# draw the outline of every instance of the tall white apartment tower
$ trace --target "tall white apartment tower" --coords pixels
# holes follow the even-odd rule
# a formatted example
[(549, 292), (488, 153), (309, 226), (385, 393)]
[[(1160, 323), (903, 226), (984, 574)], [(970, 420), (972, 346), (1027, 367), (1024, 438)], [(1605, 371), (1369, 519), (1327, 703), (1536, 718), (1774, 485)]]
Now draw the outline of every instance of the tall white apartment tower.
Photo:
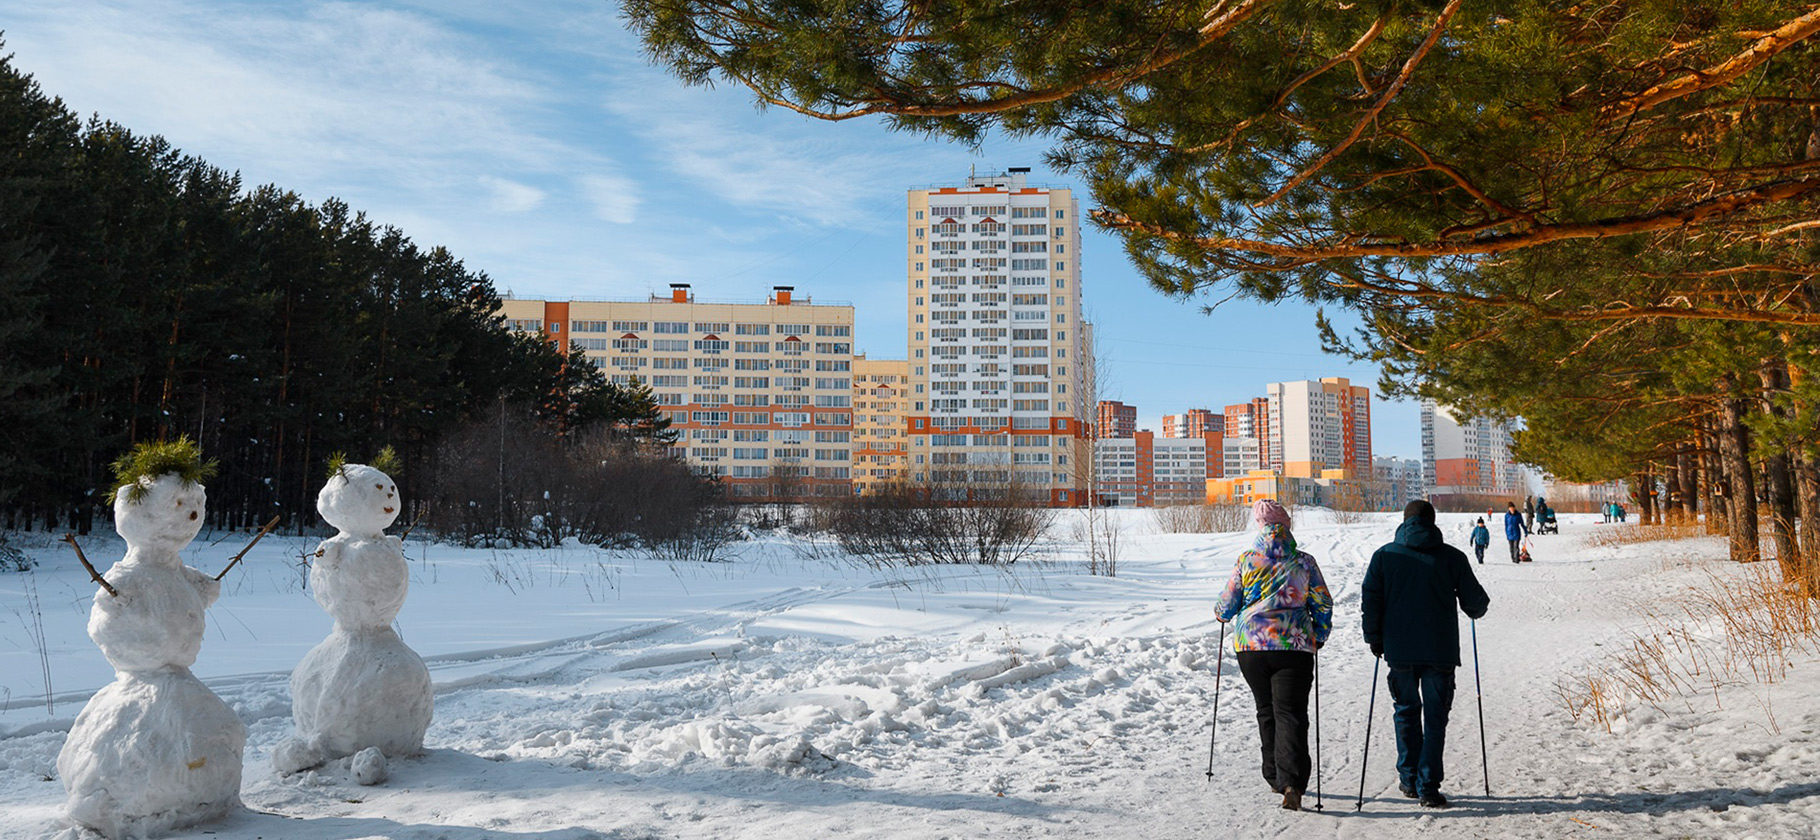
[(1516, 498), (1522, 493), (1524, 479), (1511, 454), (1511, 425), (1486, 418), (1468, 417), (1451, 407), (1424, 400), (1421, 405), (1421, 430), (1423, 450), (1424, 490), (1428, 498), (1442, 500), (1457, 496), (1475, 500), (1486, 497), (1493, 501)]
[(1079, 206), (1071, 191), (1030, 185), (1027, 168), (1012, 168), (1000, 175), (969, 177), (963, 185), (909, 190), (907, 203), (910, 406), (907, 421), (912, 482), (994, 488), (1012, 481), (1022, 491), (1044, 493), (1055, 506), (1083, 505), (1089, 476), (1089, 431), (1094, 404), (1087, 387), (1086, 331), (1081, 316)]

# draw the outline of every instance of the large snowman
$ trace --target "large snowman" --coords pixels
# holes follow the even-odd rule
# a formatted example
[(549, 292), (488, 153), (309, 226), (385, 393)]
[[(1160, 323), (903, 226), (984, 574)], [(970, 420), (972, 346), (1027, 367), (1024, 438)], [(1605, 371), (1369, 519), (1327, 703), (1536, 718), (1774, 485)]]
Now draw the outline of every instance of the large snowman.
[(190, 673), (204, 635), (204, 612), (220, 595), (217, 580), (182, 564), (178, 553), (194, 539), (203, 523), (206, 493), (196, 477), (207, 474), (191, 448), (188, 470), (133, 477), (114, 494), (115, 527), (127, 545), (125, 556), (104, 575), (116, 593), (96, 592), (87, 632), (117, 671), (116, 679), (95, 694), (76, 719), (56, 764), (68, 794), (67, 815), (74, 823), (111, 838), (142, 837), (215, 819), (239, 807), (245, 727), (235, 712)]
[(353, 769), (361, 784), (377, 783), (386, 777), (385, 758), (420, 754), (434, 707), (429, 672), (419, 656), (403, 643), (391, 626), (403, 604), (408, 590), (408, 569), (399, 538), (382, 534), (395, 519), (402, 505), (394, 481), (372, 465), (349, 464), (336, 467), (317, 499), (319, 513), (340, 533), (320, 544), (312, 561), (310, 580), (316, 602), (336, 621), (329, 637), (307, 653), (293, 673), (291, 683), (295, 734), (273, 751), (273, 766), (282, 774), (292, 774), (344, 756), (354, 756)]

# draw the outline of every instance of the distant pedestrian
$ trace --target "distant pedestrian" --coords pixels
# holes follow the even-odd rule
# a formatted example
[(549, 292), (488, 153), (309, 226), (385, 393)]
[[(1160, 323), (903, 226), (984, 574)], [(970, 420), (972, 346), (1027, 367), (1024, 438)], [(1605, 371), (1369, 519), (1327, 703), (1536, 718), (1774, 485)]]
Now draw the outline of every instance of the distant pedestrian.
[(1524, 511), (1525, 532), (1533, 531), (1533, 526), (1535, 511), (1535, 500), (1533, 496), (1526, 496)]
[[(1409, 503), (1394, 541), (1380, 548), (1371, 558), (1361, 589), (1363, 634), (1370, 649), (1390, 666), (1387, 682), (1394, 706), (1400, 791), (1426, 808), (1445, 808), (1450, 805), (1439, 789), (1443, 781), (1446, 729), (1455, 687), (1454, 671), (1460, 664), (1459, 638), (1455, 605), (1472, 619), (1484, 616), (1489, 606), (1489, 596), (1476, 579), (1463, 553), (1444, 543), (1432, 505), (1420, 500)], [(1513, 502), (1508, 516), (1518, 516)]]
[(1251, 548), (1243, 552), (1219, 599), (1217, 619), (1224, 623), (1238, 616), (1234, 645), (1239, 667), (1254, 696), (1260, 736), (1262, 775), (1273, 791), (1282, 795), (1281, 808), (1299, 811), (1311, 770), (1308, 746), (1308, 704), (1314, 672), (1314, 652), (1324, 644), (1332, 627), (1332, 600), (1315, 559), (1296, 548), (1287, 511), (1274, 501), (1261, 499), (1253, 505), (1253, 518), (1259, 530)]
[(1484, 518), (1479, 518), (1476, 523), (1470, 535), (1470, 542), (1474, 550), (1478, 564), (1484, 564), (1484, 556), (1489, 544), (1489, 532)]
[(1522, 514), (1516, 508), (1513, 500), (1507, 503), (1507, 512), (1504, 518), (1504, 530), (1509, 546), (1510, 559), (1513, 563), (1520, 562), (1520, 544), (1523, 538), (1529, 534), (1529, 528)]
[(1608, 501), (1602, 504), (1603, 521), (1608, 524), (1612, 521), (1612, 503)]

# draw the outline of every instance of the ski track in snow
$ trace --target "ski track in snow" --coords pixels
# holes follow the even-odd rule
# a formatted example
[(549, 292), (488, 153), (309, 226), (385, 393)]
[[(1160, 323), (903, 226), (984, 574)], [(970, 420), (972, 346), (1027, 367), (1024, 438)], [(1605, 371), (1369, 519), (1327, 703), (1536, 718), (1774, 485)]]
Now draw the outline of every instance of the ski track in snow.
[[(1564, 535), (1538, 539), (1538, 562), (1514, 567), (1496, 541), (1477, 570), (1494, 601), (1478, 628), (1492, 796), (1484, 795), (1469, 626), (1465, 621), (1448, 753), (1450, 811), (1424, 811), (1397, 795), (1389, 698), (1378, 678), (1363, 810), (1356, 811), (1374, 661), (1358, 637), (1359, 581), (1371, 552), (1391, 534), (1390, 515), (1338, 526), (1316, 511), (1298, 517), (1297, 540), (1320, 561), (1336, 601), (1336, 633), (1320, 659), (1322, 812), (1283, 813), (1259, 776), (1252, 701), (1229, 650), (1220, 653), (1210, 606), (1248, 535), (1156, 535), (1142, 512), (1116, 512), (1128, 526), (1117, 579), (1085, 576), (1077, 547), (1061, 541), (1049, 562), (998, 569), (871, 570), (799, 557), (775, 540), (756, 541), (735, 563), (696, 568), (585, 550), (502, 552), (413, 547), (413, 591), (399, 625), (430, 666), (437, 697), (426, 757), (392, 762), (392, 779), (378, 789), (355, 786), (343, 762), (287, 780), (273, 776), (269, 752), (290, 733), (288, 667), (322, 633), (307, 594), (283, 589), (283, 565), (307, 540), (261, 544), (269, 583), (224, 592), (197, 670), (249, 725), (243, 814), (175, 836), (323, 838), (477, 838), (1004, 837), (1813, 837), (1820, 822), (1820, 670), (1802, 658), (1784, 684), (1727, 689), (1719, 702), (1636, 712), (1615, 732), (1569, 717), (1556, 683), (1618, 650), (1642, 613), (1716, 574), (1735, 574), (1715, 539), (1609, 548), (1589, 546), (1590, 517), (1564, 516)], [(91, 690), (59, 690), (56, 713), (44, 711), (35, 650), (25, 645), (17, 579), (0, 575), (4, 676), (0, 707), (0, 838), (45, 836), (58, 829), (63, 790), (50, 776), (70, 720)], [(92, 672), (79, 612), (52, 604), (87, 598), (52, 547), (39, 576), (58, 686)], [(1221, 670), (1214, 780), (1206, 778), (1217, 660)], [(1450, 543), (1463, 544), (1470, 516), (1442, 515)]]

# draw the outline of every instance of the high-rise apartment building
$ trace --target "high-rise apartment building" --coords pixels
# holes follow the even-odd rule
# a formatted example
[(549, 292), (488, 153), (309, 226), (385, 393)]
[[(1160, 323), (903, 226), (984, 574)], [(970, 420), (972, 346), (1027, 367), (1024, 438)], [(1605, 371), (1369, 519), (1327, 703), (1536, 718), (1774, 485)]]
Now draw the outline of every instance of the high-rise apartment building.
[(1229, 438), (1251, 438), (1257, 442), (1257, 450), (1261, 463), (1268, 464), (1270, 433), (1268, 400), (1264, 398), (1255, 398), (1246, 403), (1229, 405), (1223, 409), (1225, 436)]
[(1083, 504), (1093, 407), (1086, 384), (1085, 326), (1081, 320), (1079, 205), (1070, 190), (1030, 185), (1026, 168), (1014, 168), (1001, 175), (971, 177), (961, 185), (908, 191), (906, 222), (911, 406), (907, 428), (913, 482), (992, 488), (1010, 485), (1046, 495), (1052, 505)]
[(868, 359), (862, 353), (853, 359), (854, 427), (852, 480), (856, 492), (864, 493), (881, 484), (908, 479), (908, 439), (905, 431), (909, 386), (909, 366), (907, 360)]
[(1117, 401), (1102, 400), (1097, 403), (1097, 420), (1094, 432), (1095, 438), (1130, 438), (1136, 433), (1137, 407)]
[(1175, 438), (1202, 437), (1209, 432), (1226, 433), (1225, 415), (1205, 409), (1190, 409), (1179, 415), (1164, 415), (1162, 422), (1163, 437)]
[(1464, 417), (1455, 409), (1424, 400), (1420, 408), (1425, 495), (1438, 504), (1454, 497), (1474, 505), (1522, 496), (1524, 482), (1510, 451), (1511, 437), (1509, 424), (1484, 418)]
[(734, 303), (697, 302), (688, 284), (671, 284), (671, 295), (621, 301), (555, 301), (512, 299), (503, 301), (503, 314), (514, 329), (539, 331), (555, 341), (581, 344), (588, 358), (614, 381), (624, 383), (635, 377), (650, 385), (679, 435), (675, 448), (700, 473), (722, 477), (733, 496), (751, 498), (842, 496), (851, 494), (854, 309), (848, 304), (815, 304), (789, 287), (777, 286), (767, 301)]
[(1373, 501), (1380, 510), (1400, 510), (1408, 501), (1427, 497), (1424, 485), (1424, 461), (1389, 456), (1380, 456), (1373, 459), (1374, 495)]
[(1288, 477), (1320, 478), (1324, 470), (1343, 469), (1357, 479), (1371, 476), (1370, 394), (1367, 388), (1351, 385), (1346, 378), (1324, 378), (1317, 381), (1280, 382), (1267, 384), (1268, 428), (1266, 466)]

